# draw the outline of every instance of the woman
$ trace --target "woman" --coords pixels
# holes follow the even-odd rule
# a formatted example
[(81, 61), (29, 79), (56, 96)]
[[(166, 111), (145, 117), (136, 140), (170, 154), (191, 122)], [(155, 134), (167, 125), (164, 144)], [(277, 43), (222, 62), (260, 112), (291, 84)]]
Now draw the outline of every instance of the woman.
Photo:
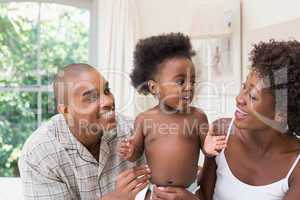
[(251, 200), (255, 199), (260, 200), (299, 200), (300, 196), (300, 145), (298, 137), (300, 136), (300, 43), (296, 41), (279, 42), (272, 40), (266, 43), (262, 42), (255, 46), (251, 53), (250, 59), (252, 63), (251, 70), (239, 94), (236, 98), (236, 110), (234, 119), (223, 119), (217, 120), (214, 124), (214, 134), (227, 134), (228, 140), (227, 148), (223, 151), (215, 158), (207, 158), (205, 161), (203, 175), (201, 179), (201, 192), (204, 196), (204, 200)]

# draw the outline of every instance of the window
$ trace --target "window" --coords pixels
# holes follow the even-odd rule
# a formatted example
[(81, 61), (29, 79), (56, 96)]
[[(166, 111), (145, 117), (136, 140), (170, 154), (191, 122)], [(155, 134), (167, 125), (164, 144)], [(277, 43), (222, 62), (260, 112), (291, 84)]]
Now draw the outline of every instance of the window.
[(52, 82), (54, 74), (65, 65), (76, 62), (89, 62), (89, 46), (90, 12), (88, 9), (71, 6), (65, 4), (61, 4), (34, 1), (30, 2), (12, 2), (0, 3), (0, 176), (19, 176), (17, 161), (22, 147), (25, 141), (34, 130), (42, 123), (51, 117), (55, 112), (53, 95), (52, 90)]

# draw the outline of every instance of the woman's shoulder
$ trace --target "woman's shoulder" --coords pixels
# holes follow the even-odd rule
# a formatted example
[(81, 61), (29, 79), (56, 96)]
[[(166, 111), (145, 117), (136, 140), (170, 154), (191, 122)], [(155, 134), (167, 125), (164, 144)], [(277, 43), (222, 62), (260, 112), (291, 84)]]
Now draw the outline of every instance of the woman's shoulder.
[(295, 148), (293, 153), (297, 154), (296, 155), (296, 158), (291, 169), (290, 168), (289, 176), (290, 174), (289, 181), (289, 190), (288, 195), (290, 196), (294, 196), (296, 197), (300, 195), (300, 192), (298, 188), (300, 187), (300, 154), (299, 139), (297, 139), (298, 147), (296, 144), (296, 148)]

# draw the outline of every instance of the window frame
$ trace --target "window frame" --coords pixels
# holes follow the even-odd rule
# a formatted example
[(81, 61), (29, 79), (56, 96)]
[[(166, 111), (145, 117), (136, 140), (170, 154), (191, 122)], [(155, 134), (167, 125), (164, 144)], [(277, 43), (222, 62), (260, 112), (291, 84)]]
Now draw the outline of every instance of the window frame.
[[(90, 16), (89, 23), (90, 21), (89, 27), (89, 31), (88, 38), (89, 36), (88, 53), (88, 63), (95, 65), (97, 62), (97, 25), (96, 18), (97, 20), (96, 14), (97, 4), (96, 0), (37, 0), (0, 0), (0, 3), (20, 3), (24, 2), (41, 3), (39, 4), (46, 3), (52, 3), (75, 7), (80, 9), (84, 9), (88, 11)], [(41, 76), (37, 73), (37, 85), (31, 85), (25, 86), (27, 85), (17, 86), (0, 86), (0, 92), (12, 92), (10, 91), (19, 92), (36, 92), (38, 96), (37, 103), (37, 123), (39, 127), (42, 123), (42, 94), (46, 92), (52, 92), (52, 85), (43, 85), (41, 82)], [(40, 52), (41, 54), (40, 47), (41, 47), (40, 42), (40, 32), (38, 35), (37, 47), (38, 45), (37, 55), (38, 53), (37, 60), (37, 67), (36, 69), (38, 73), (42, 73), (41, 63), (40, 58)], [(38, 22), (38, 26), (39, 28), (40, 15), (39, 11)], [(41, 30), (38, 28), (38, 32)]]

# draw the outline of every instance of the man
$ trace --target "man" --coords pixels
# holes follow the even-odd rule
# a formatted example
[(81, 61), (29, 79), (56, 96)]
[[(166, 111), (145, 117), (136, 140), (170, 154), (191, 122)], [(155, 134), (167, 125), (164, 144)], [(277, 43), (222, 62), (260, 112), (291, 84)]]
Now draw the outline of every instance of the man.
[(132, 200), (140, 190), (141, 191), (147, 184), (148, 178), (150, 175), (149, 169), (145, 166), (133, 167), (143, 162), (141, 159), (138, 163), (130, 163), (117, 156), (117, 142), (124, 137), (128, 137), (132, 130), (132, 121), (120, 116), (115, 116), (114, 98), (109, 89), (108, 83), (96, 69), (86, 64), (72, 64), (67, 66), (56, 75), (54, 82), (54, 92), (57, 105), (58, 114), (54, 116), (45, 124), (36, 130), (27, 141), (23, 148), (19, 163), (19, 167), (22, 180), (25, 199), (70, 199), (127, 200)]

